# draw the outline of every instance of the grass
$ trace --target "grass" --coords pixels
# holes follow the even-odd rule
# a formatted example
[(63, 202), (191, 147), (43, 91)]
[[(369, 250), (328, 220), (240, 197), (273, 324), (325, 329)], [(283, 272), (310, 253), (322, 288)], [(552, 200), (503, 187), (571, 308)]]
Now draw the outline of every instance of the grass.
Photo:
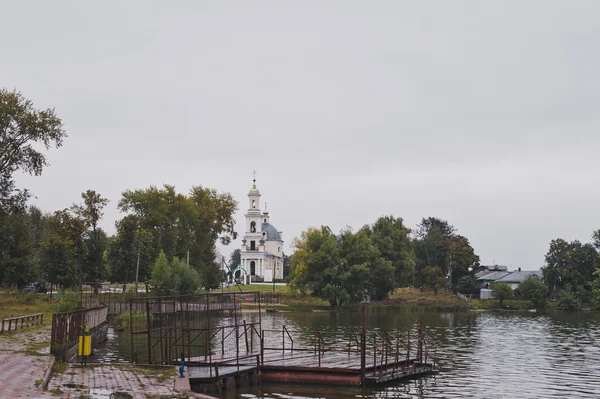
[(381, 301), (372, 301), (368, 307), (371, 311), (390, 310), (412, 310), (417, 311), (421, 310), (442, 311), (464, 311), (469, 309), (469, 305), (465, 300), (458, 298), (455, 294), (450, 291), (440, 290), (437, 295), (431, 290), (426, 290), (422, 291), (416, 288), (398, 288), (392, 293), (388, 299)]
[(12, 293), (0, 295), (0, 319), (21, 316), (30, 315), (38, 313), (44, 313), (44, 318), (51, 315), (52, 313), (51, 305), (48, 299), (41, 294), (27, 293)]
[(52, 374), (55, 375), (59, 375), (65, 373), (67, 369), (67, 363), (58, 361), (55, 361), (53, 366), (52, 369)]
[(35, 342), (31, 344), (28, 344), (25, 349), (25, 352), (30, 355), (36, 355), (40, 353), (38, 352), (42, 349), (49, 347), (51, 342), (49, 338), (47, 339), (39, 342)]
[[(174, 367), (154, 367), (132, 366), (126, 366), (124, 367), (135, 375), (141, 374), (147, 378), (154, 378), (157, 382), (162, 383), (173, 379), (176, 374)], [(142, 382), (138, 380), (140, 383)]]
[[(223, 292), (233, 293), (236, 292), (244, 292), (250, 292), (273, 293), (273, 285), (268, 283), (255, 283), (257, 284), (240, 285), (236, 286), (232, 285), (229, 287), (223, 286)], [(275, 285), (274, 288), (276, 293), (290, 293), (288, 286), (280, 285)], [(214, 293), (220, 293), (222, 288), (218, 288), (210, 291)]]
[[(114, 325), (121, 326), (127, 330), (130, 326), (132, 320), (134, 325), (141, 322), (145, 324), (146, 322), (146, 316), (147, 316), (146, 312), (140, 311), (136, 311), (130, 316), (129, 312), (120, 313), (110, 321)], [(150, 313), (150, 321), (154, 320), (154, 316)]]

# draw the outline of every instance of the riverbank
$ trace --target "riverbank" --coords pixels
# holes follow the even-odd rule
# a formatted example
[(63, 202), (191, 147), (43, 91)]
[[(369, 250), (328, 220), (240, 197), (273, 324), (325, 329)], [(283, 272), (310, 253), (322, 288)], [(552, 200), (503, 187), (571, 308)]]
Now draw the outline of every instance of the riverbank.
[[(370, 312), (391, 311), (446, 311), (451, 312), (468, 311), (470, 306), (468, 302), (449, 291), (440, 291), (436, 294), (431, 290), (423, 290), (412, 288), (400, 288), (395, 290), (389, 298), (381, 301), (371, 301), (366, 309)], [(265, 303), (260, 306), (265, 309), (292, 311), (360, 311), (362, 307), (358, 304), (333, 307), (325, 300), (313, 297), (308, 293), (304, 294), (291, 292), (286, 286), (277, 286), (275, 293), (270, 292), (270, 296), (274, 296), (274, 303)], [(261, 291), (262, 285), (255, 284), (243, 286), (244, 292), (253, 291), (260, 291), (268, 295), (269, 291)]]

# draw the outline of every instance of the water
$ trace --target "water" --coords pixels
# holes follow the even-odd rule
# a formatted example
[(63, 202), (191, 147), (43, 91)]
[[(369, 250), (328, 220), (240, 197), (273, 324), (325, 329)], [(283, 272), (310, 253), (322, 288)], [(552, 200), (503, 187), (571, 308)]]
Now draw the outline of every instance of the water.
[[(386, 399), (397, 398), (600, 398), (600, 313), (524, 313), (466, 312), (462, 313), (391, 313), (369, 314), (367, 322), (369, 329), (385, 328), (405, 330), (419, 320), (423, 321), (425, 328), (438, 344), (437, 356), (441, 369), (439, 374), (409, 381), (402, 381), (363, 390), (358, 388), (305, 385), (264, 384), (225, 394), (227, 399), (315, 399), (370, 398)], [(361, 315), (348, 313), (288, 313), (262, 314), (263, 329), (280, 329), (284, 325), (294, 330), (294, 343), (311, 345), (313, 328), (333, 331), (342, 331), (352, 327), (359, 329), (361, 325)], [(129, 333), (113, 333), (107, 345), (106, 360), (128, 359)], [(247, 321), (253, 321), (257, 314), (243, 315)]]

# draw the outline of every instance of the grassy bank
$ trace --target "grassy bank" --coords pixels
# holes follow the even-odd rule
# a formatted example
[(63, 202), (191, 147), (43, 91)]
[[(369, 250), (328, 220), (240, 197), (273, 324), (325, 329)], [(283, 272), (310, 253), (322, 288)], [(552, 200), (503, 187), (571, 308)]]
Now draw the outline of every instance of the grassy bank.
[[(465, 311), (469, 309), (469, 304), (464, 300), (459, 298), (450, 291), (441, 291), (436, 295), (432, 290), (422, 290), (411, 288), (399, 288), (388, 299), (381, 301), (372, 301), (368, 308), (370, 312), (385, 311)], [(276, 286), (276, 291), (279, 295), (280, 304), (263, 304), (262, 307), (290, 311), (336, 310), (341, 311), (356, 311), (360, 309), (360, 304), (332, 308), (327, 301), (312, 296), (308, 293), (304, 294), (291, 292), (287, 286)], [(246, 291), (258, 291), (266, 293), (272, 293), (272, 286), (256, 285), (243, 286)], [(232, 288), (240, 292), (236, 287), (230, 287), (230, 293)]]
[(452, 312), (459, 311), (465, 311), (469, 309), (469, 304), (464, 300), (459, 298), (453, 293), (449, 291), (440, 291), (436, 294), (431, 290), (422, 290), (414, 288), (398, 288), (388, 299), (381, 301), (374, 301), (369, 304), (370, 311), (398, 311), (402, 310), (421, 311), (448, 311)]
[(34, 293), (11, 293), (0, 295), (0, 319), (12, 317), (30, 315), (43, 312), (45, 320), (49, 320), (52, 313), (52, 307), (50, 303), (46, 298)]
[[(531, 301), (525, 300), (504, 300), (503, 304), (501, 307), (499, 300), (489, 299), (470, 299), (472, 310), (482, 310), (505, 309), (519, 310), (523, 311), (534, 308), (531, 303)], [(554, 302), (547, 301), (546, 310), (550, 310), (555, 309), (556, 303)]]

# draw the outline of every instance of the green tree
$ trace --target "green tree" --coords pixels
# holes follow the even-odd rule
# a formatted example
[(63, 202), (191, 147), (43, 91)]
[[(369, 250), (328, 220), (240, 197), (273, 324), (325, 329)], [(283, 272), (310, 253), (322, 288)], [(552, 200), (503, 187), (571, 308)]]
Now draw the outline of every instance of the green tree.
[(283, 257), (283, 275), (286, 282), (288, 282), (291, 277), (291, 270), (292, 270), (291, 266), (293, 254), (291, 255), (286, 255), (284, 252)]
[(182, 295), (191, 294), (195, 293), (201, 286), (200, 277), (197, 271), (187, 265), (186, 261), (178, 259), (174, 259), (171, 263), (171, 267), (173, 270), (174, 275), (178, 276), (175, 280), (180, 283), (177, 289), (178, 294)]
[(503, 306), (503, 301), (507, 299), (512, 299), (513, 295), (513, 291), (510, 285), (506, 283), (502, 282), (496, 282), (491, 285), (492, 291), (492, 296), (500, 301), (500, 306)]
[(545, 281), (552, 289), (561, 290), (567, 289), (575, 294), (579, 300), (588, 300), (591, 290), (591, 283), (593, 280), (593, 274), (598, 266), (600, 266), (600, 256), (592, 244), (583, 244), (576, 240), (569, 243), (562, 239), (556, 239), (550, 242), (550, 248), (546, 256), (546, 264), (542, 269), (543, 276)]
[(170, 264), (164, 251), (161, 250), (157, 258), (154, 263), (151, 274), (151, 283), (153, 287), (153, 291), (160, 295), (174, 295), (178, 293), (180, 284), (179, 277), (174, 271)]
[(88, 190), (80, 195), (83, 200), (83, 204), (77, 205), (74, 204), (71, 209), (83, 222), (86, 228), (86, 238), (88, 254), (82, 266), (85, 279), (93, 280), (94, 292), (97, 293), (100, 285), (100, 279), (104, 278), (103, 255), (107, 246), (106, 234), (97, 226), (103, 215), (103, 210), (108, 203), (108, 199), (104, 198), (93, 190)]
[(416, 257), (416, 281), (422, 288), (423, 282), (423, 271), (426, 266), (436, 266), (440, 268), (444, 276), (450, 276), (450, 282), (454, 287), (462, 277), (469, 274), (472, 269), (479, 265), (479, 259), (466, 237), (456, 234), (456, 229), (446, 221), (433, 217), (423, 218), (416, 231), (416, 238), (413, 243)]
[(301, 238), (295, 241), (296, 251), (292, 259), (291, 269), (290, 286), (302, 292), (312, 291), (312, 295), (327, 300), (331, 306), (340, 306), (360, 302), (365, 293), (369, 293), (376, 299), (384, 299), (394, 287), (394, 269), (391, 262), (382, 257), (379, 251), (373, 244), (365, 229), (355, 233), (348, 229), (344, 230), (337, 236), (327, 227), (323, 226), (319, 229), (310, 229), (302, 233)]
[(593, 232), (592, 237), (594, 247), (599, 251), (600, 251), (600, 229)]
[(30, 208), (29, 211), (18, 207), (0, 215), (0, 281), (8, 285), (16, 285), (19, 289), (27, 284), (41, 278), (41, 270), (39, 266), (38, 251), (39, 253), (39, 239), (36, 233), (36, 224), (37, 208)]
[(164, 251), (161, 251), (153, 266), (151, 274), (152, 277), (151, 281), (154, 292), (160, 295), (183, 295), (195, 293), (200, 287), (200, 278), (197, 271), (188, 266), (186, 261), (176, 258), (169, 262)]
[(158, 251), (163, 250), (168, 258), (186, 258), (189, 250), (190, 258), (190, 265), (200, 272), (202, 281), (209, 286), (220, 284), (220, 266), (215, 261), (217, 240), (226, 245), (236, 238), (234, 213), (237, 209), (237, 202), (227, 193), (220, 194), (211, 189), (196, 186), (191, 189), (189, 196), (176, 193), (173, 186), (166, 185), (162, 188), (150, 187), (144, 190), (126, 190), (119, 204), (120, 211), (134, 213), (139, 219), (139, 227), (152, 233), (155, 256), (159, 255)]
[(400, 287), (408, 286), (412, 282), (415, 266), (414, 253), (409, 235), (411, 230), (404, 225), (402, 218), (396, 218), (392, 215), (381, 217), (371, 226), (365, 226), (363, 229), (368, 235), (384, 259), (391, 262), (393, 269), (393, 282), (395, 286)]
[(521, 283), (518, 289), (520, 295), (524, 298), (531, 301), (532, 305), (537, 308), (545, 308), (547, 304), (548, 290), (547, 286), (536, 276), (530, 276)]
[(108, 248), (108, 261), (111, 267), (111, 272), (110, 277), (111, 281), (128, 282), (135, 281), (138, 257), (139, 252), (139, 274), (138, 281), (148, 281), (150, 278), (150, 271), (152, 263), (155, 258), (155, 251), (153, 246), (154, 238), (151, 231), (141, 228), (138, 216), (132, 214), (124, 217), (116, 223), (116, 234)]
[(475, 253), (467, 238), (460, 235), (454, 235), (448, 239), (448, 249), (447, 262), (451, 277), (451, 283), (454, 287), (462, 277), (470, 275), (471, 270), (478, 266), (480, 259)]
[(34, 175), (40, 175), (43, 169), (48, 163), (45, 155), (39, 151), (40, 146), (47, 150), (52, 146), (59, 148), (66, 136), (61, 119), (57, 117), (53, 109), (40, 110), (35, 108), (32, 102), (16, 91), (9, 91), (0, 88), (0, 211), (6, 211), (6, 207), (10, 207), (15, 201), (23, 204), (28, 196), (26, 191), (14, 193), (16, 189), (13, 174), (19, 170)]
[(456, 286), (458, 292), (465, 294), (476, 294), (479, 292), (480, 288), (474, 275), (465, 275), (459, 280)]
[(600, 309), (600, 268), (598, 268), (594, 273), (595, 278), (592, 284), (592, 291), (591, 298), (590, 302), (593, 308), (598, 309)]
[(66, 210), (56, 211), (46, 222), (46, 226), (43, 239), (40, 245), (41, 249), (40, 261), (48, 278), (49, 282), (58, 284), (63, 287), (69, 287), (81, 283), (83, 279), (81, 264), (82, 265), (87, 255), (87, 248), (85, 240), (85, 234), (86, 230), (84, 222), (78, 218), (72, 216), (70, 212)]
[(416, 275), (415, 280), (416, 285), (423, 289), (425, 285), (424, 270), (429, 266), (439, 267), (443, 275), (447, 275), (446, 261), (447, 255), (447, 242), (445, 236), (439, 228), (435, 227), (428, 231), (426, 235), (416, 239), (413, 243), (415, 254)]
[(442, 271), (439, 267), (433, 266), (426, 266), (423, 271), (423, 276), (424, 286), (429, 288), (433, 290), (435, 295), (437, 295), (440, 289), (445, 288), (447, 284), (447, 281)]
[(561, 293), (561, 296), (556, 306), (557, 309), (562, 310), (577, 310), (581, 308), (581, 301), (577, 297), (572, 291), (567, 289)]
[(241, 250), (239, 249), (235, 249), (230, 255), (229, 262), (228, 262), (230, 270), (234, 270), (237, 266), (241, 264)]

